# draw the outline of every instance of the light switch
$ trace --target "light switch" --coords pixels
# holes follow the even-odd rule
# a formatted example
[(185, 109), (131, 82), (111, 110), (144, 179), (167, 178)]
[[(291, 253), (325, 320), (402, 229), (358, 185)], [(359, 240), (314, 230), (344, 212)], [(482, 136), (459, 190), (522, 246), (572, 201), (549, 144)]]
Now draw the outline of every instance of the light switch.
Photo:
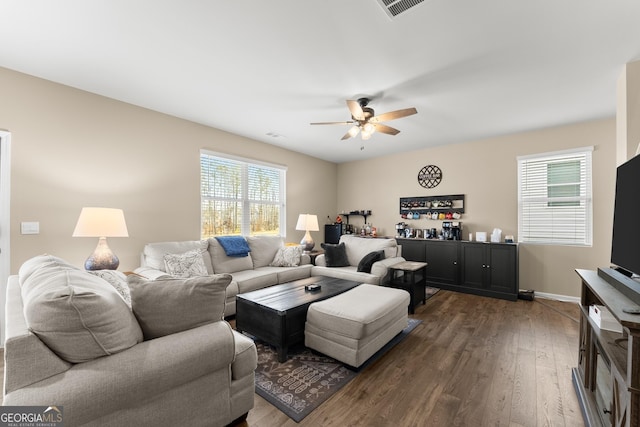
[(21, 234), (25, 235), (30, 234), (39, 234), (39, 222), (21, 222)]

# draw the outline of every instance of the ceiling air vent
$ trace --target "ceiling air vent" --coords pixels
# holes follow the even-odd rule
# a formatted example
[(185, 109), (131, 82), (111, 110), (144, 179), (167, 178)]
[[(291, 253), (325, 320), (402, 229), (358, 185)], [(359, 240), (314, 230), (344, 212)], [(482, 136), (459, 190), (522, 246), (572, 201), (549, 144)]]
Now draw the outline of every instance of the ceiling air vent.
[(391, 19), (408, 10), (416, 6), (425, 1), (426, 0), (377, 0), (377, 1)]

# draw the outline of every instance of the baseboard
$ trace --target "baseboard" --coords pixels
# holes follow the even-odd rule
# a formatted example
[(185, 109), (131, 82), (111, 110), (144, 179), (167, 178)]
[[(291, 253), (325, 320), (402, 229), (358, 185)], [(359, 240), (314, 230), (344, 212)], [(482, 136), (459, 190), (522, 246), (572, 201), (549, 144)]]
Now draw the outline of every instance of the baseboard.
[(580, 297), (576, 297), (556, 294), (547, 293), (543, 292), (535, 291), (535, 297), (538, 298), (548, 299), (555, 300), (563, 302), (569, 302), (573, 303), (580, 304)]

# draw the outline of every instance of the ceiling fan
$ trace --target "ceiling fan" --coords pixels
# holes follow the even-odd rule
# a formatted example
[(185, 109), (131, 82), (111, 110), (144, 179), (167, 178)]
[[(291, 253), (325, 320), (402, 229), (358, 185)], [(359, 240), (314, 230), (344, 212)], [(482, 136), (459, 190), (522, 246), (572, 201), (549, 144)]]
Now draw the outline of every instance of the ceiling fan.
[(399, 134), (399, 130), (381, 123), (382, 122), (397, 119), (418, 113), (415, 108), (408, 108), (385, 113), (376, 116), (373, 109), (367, 106), (371, 100), (367, 98), (359, 98), (357, 101), (353, 100), (347, 100), (346, 102), (352, 117), (352, 121), (334, 122), (321, 122), (309, 123), (312, 125), (353, 125), (349, 130), (341, 139), (344, 140), (357, 136), (360, 132), (363, 140), (368, 140), (374, 132), (378, 132), (393, 135)]

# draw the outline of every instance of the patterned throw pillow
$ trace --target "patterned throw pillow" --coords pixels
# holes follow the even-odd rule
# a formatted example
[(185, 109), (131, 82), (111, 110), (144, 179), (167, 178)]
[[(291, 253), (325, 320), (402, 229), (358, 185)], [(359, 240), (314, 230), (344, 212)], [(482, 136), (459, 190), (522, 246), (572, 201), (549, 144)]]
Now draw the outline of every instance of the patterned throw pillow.
[(287, 246), (279, 248), (270, 266), (281, 267), (294, 267), (300, 264), (301, 257), (303, 250), (302, 246), (296, 245), (298, 246)]
[(103, 279), (113, 286), (116, 290), (123, 298), (127, 305), (131, 308), (131, 301), (130, 290), (127, 283), (127, 279), (125, 274), (121, 272), (114, 270), (97, 270), (93, 271), (88, 271), (88, 273), (92, 274), (99, 277)]
[(207, 276), (208, 274), (206, 267), (204, 263), (202, 251), (198, 249), (194, 249), (181, 254), (165, 254), (164, 259), (166, 272), (171, 275), (178, 278), (185, 278), (201, 276)]

